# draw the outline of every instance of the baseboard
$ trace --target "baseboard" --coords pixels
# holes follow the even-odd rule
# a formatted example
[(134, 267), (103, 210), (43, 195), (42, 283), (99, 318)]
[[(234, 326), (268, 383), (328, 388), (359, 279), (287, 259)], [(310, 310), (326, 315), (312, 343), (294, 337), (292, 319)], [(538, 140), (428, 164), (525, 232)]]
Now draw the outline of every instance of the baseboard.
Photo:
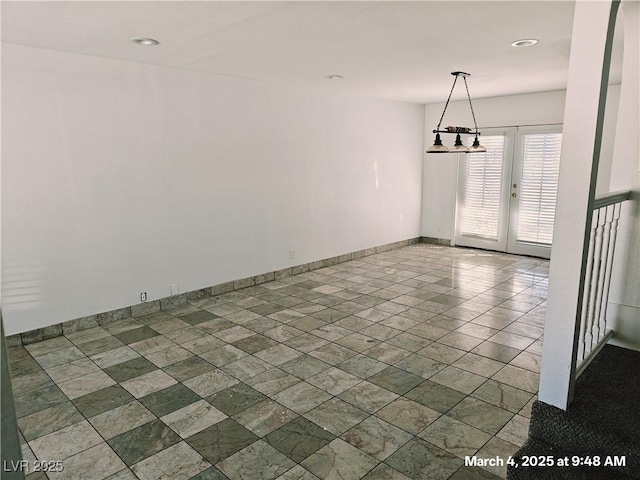
[(81, 330), (105, 325), (128, 318), (132, 318), (169, 309), (179, 305), (185, 304), (189, 301), (222, 294), (290, 276), (354, 260), (375, 254), (400, 248), (419, 243), (435, 243), (422, 237), (417, 237), (319, 260), (275, 271), (260, 274), (253, 276), (229, 281), (208, 287), (180, 294), (75, 319), (57, 324), (12, 335), (6, 337), (7, 348), (26, 345)]
[(429, 237), (420, 237), (420, 241), (423, 243), (433, 244), (437, 245), (446, 246), (451, 246), (451, 240), (449, 239), (444, 239)]

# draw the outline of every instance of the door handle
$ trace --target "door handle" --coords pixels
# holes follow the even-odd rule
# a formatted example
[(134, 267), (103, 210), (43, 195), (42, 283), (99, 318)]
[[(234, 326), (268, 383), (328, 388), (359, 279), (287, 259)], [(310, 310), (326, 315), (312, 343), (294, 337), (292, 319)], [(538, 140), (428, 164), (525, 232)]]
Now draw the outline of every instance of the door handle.
[(517, 183), (514, 183), (513, 186), (513, 188), (517, 188)]
[(517, 198), (517, 194), (514, 192), (510, 195), (515, 198), (516, 196)]

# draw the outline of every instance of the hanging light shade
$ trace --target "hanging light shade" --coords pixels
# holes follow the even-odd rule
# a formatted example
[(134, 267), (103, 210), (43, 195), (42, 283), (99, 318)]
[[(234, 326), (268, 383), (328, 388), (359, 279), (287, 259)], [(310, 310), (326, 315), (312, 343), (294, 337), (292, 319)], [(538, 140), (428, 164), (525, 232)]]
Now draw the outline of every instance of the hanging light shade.
[(449, 151), (449, 148), (442, 144), (442, 143), (439, 132), (436, 136), (435, 140), (433, 145), (427, 149), (426, 153), (445, 153)]
[[(455, 78), (439, 122), (436, 128), (433, 132), (436, 136), (434, 144), (426, 150), (426, 153), (462, 153), (485, 152), (486, 148), (481, 145), (477, 136), (482, 134), (478, 131), (477, 124), (470, 96), (466, 78), (471, 74), (459, 71), (451, 73)], [(471, 128), (463, 127), (450, 126), (443, 130), (441, 130), (442, 121), (444, 117), (457, 81), (459, 77), (462, 77), (465, 84), (466, 91), (474, 123), (474, 132)], [(457, 134), (454, 146), (449, 148), (442, 144), (440, 136), (441, 133)], [(472, 147), (467, 147), (462, 141), (461, 134), (473, 134), (475, 137)]]
[(486, 152), (486, 148), (479, 143), (479, 140), (477, 136), (476, 136), (472, 145), (468, 149), (469, 153), (477, 153)]
[(460, 134), (457, 134), (455, 142), (453, 147), (449, 149), (450, 152), (461, 153), (467, 153), (469, 152), (469, 148), (465, 145), (463, 144), (461, 139)]

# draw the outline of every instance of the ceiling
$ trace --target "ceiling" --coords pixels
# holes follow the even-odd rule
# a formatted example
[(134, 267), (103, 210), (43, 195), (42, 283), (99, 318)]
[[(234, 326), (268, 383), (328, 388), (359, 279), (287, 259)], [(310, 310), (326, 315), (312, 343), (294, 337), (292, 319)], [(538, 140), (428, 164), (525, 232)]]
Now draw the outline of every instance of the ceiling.
[[(451, 71), (460, 70), (473, 74), (468, 81), (472, 98), (557, 90), (566, 88), (574, 1), (450, 1), (359, 1), (279, 2), (275, 1), (177, 2), (154, 1), (2, 2), (2, 42), (146, 63), (220, 75), (316, 88), (331, 89), (409, 102), (430, 103), (445, 101), (451, 87)], [(152, 37), (162, 42), (157, 47), (143, 47), (129, 41), (130, 37)], [(539, 38), (538, 46), (517, 49), (510, 46), (513, 41), (524, 38)], [(453, 98), (463, 98), (465, 89), (457, 88)], [(343, 75), (343, 80), (327, 80), (329, 74)]]

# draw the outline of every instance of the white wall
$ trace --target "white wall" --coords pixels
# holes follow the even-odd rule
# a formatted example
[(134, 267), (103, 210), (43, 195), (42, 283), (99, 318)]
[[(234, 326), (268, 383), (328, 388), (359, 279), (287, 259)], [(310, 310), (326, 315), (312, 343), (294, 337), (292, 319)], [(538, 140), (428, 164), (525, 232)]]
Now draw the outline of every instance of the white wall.
[[(170, 284), (177, 283), (181, 292), (391, 242), (419, 236), (424, 116), (424, 106), (342, 95), (126, 62), (12, 45), (2, 45), (2, 206), (3, 310), (7, 335), (137, 303), (143, 290), (151, 300), (170, 295)], [(289, 260), (289, 249), (296, 249), (297, 259)]]
[(617, 132), (610, 178), (610, 191), (633, 190), (632, 202), (625, 202), (620, 221), (613, 273), (613, 278), (619, 280), (612, 283), (608, 316), (612, 320), (611, 327), (617, 332), (612, 343), (640, 350), (640, 109), (640, 96), (639, 92), (640, 76), (640, 3), (636, 1), (624, 1), (621, 5), (621, 12), (624, 22), (624, 52), (622, 70), (623, 77), (620, 93), (620, 102), (617, 124)]

